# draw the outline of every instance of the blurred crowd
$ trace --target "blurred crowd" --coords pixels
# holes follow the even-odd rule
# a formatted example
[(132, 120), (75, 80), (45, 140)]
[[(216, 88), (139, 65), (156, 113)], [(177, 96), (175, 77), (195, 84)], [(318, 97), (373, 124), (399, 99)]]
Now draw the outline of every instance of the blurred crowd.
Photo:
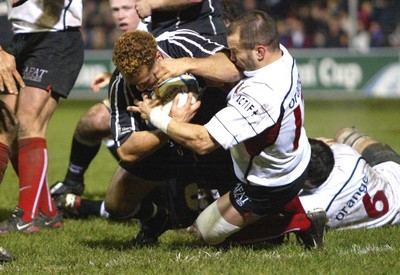
[[(255, 9), (255, 8), (265, 10), (277, 20), (282, 43), (288, 48), (341, 48), (350, 46), (361, 51), (366, 51), (374, 47), (400, 47), (400, 0), (358, 0), (356, 25), (352, 34), (350, 26), (349, 4), (352, 0), (305, 0), (301, 1), (281, 0), (221, 0), (222, 3), (230, 1), (230, 8), (234, 7), (234, 11), (225, 15), (228, 16), (237, 15), (246, 10)], [(114, 40), (121, 34), (114, 28), (108, 0), (84, 0), (84, 24), (83, 32), (86, 45), (86, 49), (112, 49)], [(6, 18), (0, 19), (1, 30), (0, 34), (4, 39), (7, 29), (3, 27), (6, 23)]]
[[(356, 18), (352, 19), (350, 11), (350, 4), (351, 0), (321, 0), (301, 1), (279, 0), (232, 0), (239, 2), (238, 6), (242, 6), (244, 10), (256, 8), (265, 10), (275, 17), (278, 23), (278, 28), (281, 38), (281, 43), (290, 48), (332, 48), (353, 47), (360, 50), (366, 50), (371, 47), (400, 47), (400, 1), (396, 0), (358, 0), (358, 5), (356, 8)], [(351, 22), (355, 23), (354, 33), (351, 32)]]

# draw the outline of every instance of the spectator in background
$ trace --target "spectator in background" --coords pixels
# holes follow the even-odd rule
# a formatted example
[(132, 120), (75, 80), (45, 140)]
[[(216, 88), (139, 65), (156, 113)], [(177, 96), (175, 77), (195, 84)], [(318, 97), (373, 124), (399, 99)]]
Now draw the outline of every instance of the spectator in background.
[(341, 29), (339, 17), (337, 16), (331, 16), (329, 20), (328, 27), (327, 42), (326, 46), (329, 48), (338, 48), (347, 47), (348, 45), (348, 38), (345, 32)]
[(369, 30), (371, 38), (370, 46), (373, 47), (382, 47), (387, 46), (387, 41), (385, 36), (382, 30), (380, 23), (379, 23), (376, 21), (372, 21)]
[[(237, 16), (244, 10), (260, 9), (266, 11), (282, 24), (282, 30), (286, 29), (289, 41), (282, 38), (282, 44), (290, 48), (313, 47), (317, 48), (332, 47), (347, 47), (349, 43), (348, 39), (349, 29), (348, 1), (340, 0), (331, 1), (323, 0), (293, 1), (283, 0), (219, 0), (223, 6), (230, 2), (229, 6), (237, 10)], [(371, 47), (382, 47), (391, 45), (388, 40), (389, 35), (394, 32), (397, 23), (396, 12), (399, 17), (400, 4), (393, 0), (359, 0), (358, 17), (363, 23), (365, 29), (370, 31), (370, 37), (375, 36), (371, 41)], [(111, 16), (107, 8), (107, 0), (86, 0), (84, 14), (84, 36), (86, 49), (100, 49), (104, 48), (112, 49), (114, 39), (121, 34), (116, 34), (116, 30), (112, 28)], [(190, 17), (191, 8), (183, 12), (177, 12), (169, 18), (161, 18), (156, 8), (154, 18), (168, 21), (162, 28), (175, 26), (173, 22), (178, 18), (183, 22), (186, 20), (182, 15)], [(336, 20), (340, 21), (329, 30), (328, 24)], [(378, 22), (380, 28), (375, 24), (371, 30), (370, 26), (372, 21)], [(220, 22), (216, 25), (217, 32), (223, 26)], [(153, 5), (151, 0), (141, 2)], [(196, 0), (191, 3), (195, 3), (201, 0)], [(154, 34), (158, 32), (156, 27)], [(289, 42), (293, 38), (295, 42)]]
[(394, 47), (400, 47), (400, 23), (396, 28), (393, 33), (389, 35), (389, 44)]
[(366, 53), (368, 52), (370, 48), (371, 40), (370, 34), (366, 28), (365, 23), (360, 19), (358, 19), (357, 24), (357, 32), (355, 36), (353, 38), (351, 42), (351, 46), (355, 49), (362, 53)]

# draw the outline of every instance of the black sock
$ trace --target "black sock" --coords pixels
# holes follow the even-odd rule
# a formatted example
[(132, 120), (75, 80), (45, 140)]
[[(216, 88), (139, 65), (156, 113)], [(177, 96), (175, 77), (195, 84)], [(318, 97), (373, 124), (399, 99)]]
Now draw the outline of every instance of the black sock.
[[(134, 209), (133, 213), (129, 214), (126, 216), (120, 217), (110, 216), (110, 219), (121, 220), (137, 219), (142, 221), (146, 221), (153, 217), (157, 214), (158, 209), (157, 205), (156, 205), (150, 201), (146, 200), (144, 200)], [(140, 208), (139, 209), (139, 210), (136, 209)]]
[(143, 200), (140, 205), (140, 208), (138, 212), (134, 216), (134, 218), (144, 221), (148, 220), (154, 216), (155, 216), (158, 210), (158, 209), (157, 205), (150, 201), (144, 200)]
[(92, 215), (96, 216), (100, 216), (101, 205), (102, 205), (103, 200), (97, 200), (81, 199), (80, 205), (81, 206), (77, 208), (78, 213), (82, 216), (92, 216)]
[(81, 143), (74, 137), (72, 141), (72, 144), (70, 156), (70, 162), (67, 173), (65, 177), (65, 182), (83, 182), (84, 174), (89, 165), (94, 158), (97, 154), (100, 148), (101, 143), (97, 144), (98, 145), (92, 146), (86, 145)]

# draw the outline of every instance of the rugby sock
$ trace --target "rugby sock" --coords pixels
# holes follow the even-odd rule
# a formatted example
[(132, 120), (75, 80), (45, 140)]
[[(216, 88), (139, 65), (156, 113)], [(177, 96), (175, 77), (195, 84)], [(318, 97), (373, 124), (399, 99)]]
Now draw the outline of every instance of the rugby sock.
[(284, 210), (288, 214), (293, 216), (289, 224), (283, 229), (286, 231), (300, 230), (302, 231), (306, 230), (310, 228), (311, 224), (310, 220), (308, 219), (305, 211), (302, 205), (298, 195), (297, 195), (287, 204), (285, 205)]
[(158, 209), (157, 205), (147, 200), (142, 200), (138, 206), (133, 210), (133, 212), (126, 216), (122, 217), (115, 217), (111, 216), (111, 218), (118, 220), (137, 219), (141, 220), (142, 221), (147, 221), (157, 215)]
[(101, 208), (104, 201), (102, 200), (94, 200), (82, 199), (81, 197), (80, 203), (81, 204), (76, 206), (77, 210), (80, 216), (88, 216), (92, 215), (96, 216), (100, 216)]
[(2, 143), (0, 143), (0, 183), (2, 182), (7, 166), (10, 156), (10, 148), (6, 145)]
[(48, 162), (46, 144), (46, 140), (43, 138), (27, 138), (18, 140), (18, 155), (19, 177), (19, 200), (18, 207), (24, 210), (22, 220), (29, 222), (38, 215), (38, 206), (41, 192), (44, 184), (47, 184), (46, 179), (47, 168)]
[(49, 217), (53, 217), (57, 214), (57, 210), (54, 202), (50, 195), (48, 184), (46, 179), (44, 185), (43, 183), (42, 189), (40, 194), (39, 203), (39, 210), (45, 215)]
[(72, 142), (69, 167), (66, 175), (64, 183), (67, 182), (83, 182), (84, 178), (84, 174), (91, 162), (97, 154), (100, 148), (101, 143), (93, 145), (88, 145), (81, 142), (74, 136)]

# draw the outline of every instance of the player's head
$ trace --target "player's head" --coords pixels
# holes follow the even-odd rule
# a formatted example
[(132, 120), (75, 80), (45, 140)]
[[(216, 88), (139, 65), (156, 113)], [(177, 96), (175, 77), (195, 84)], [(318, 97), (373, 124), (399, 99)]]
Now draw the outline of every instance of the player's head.
[(253, 10), (254, 11), (247, 12), (239, 16), (232, 21), (229, 26), (226, 33), (228, 45), (231, 51), (231, 59), (239, 67), (246, 70), (257, 70), (260, 63), (266, 61), (268, 56), (279, 51), (279, 39), (276, 24), (273, 18), (263, 11)]
[(320, 140), (314, 139), (308, 139), (311, 146), (311, 158), (308, 166), (308, 170), (306, 182), (306, 187), (310, 188), (314, 188), (319, 186), (328, 178), (330, 174), (333, 169), (335, 162), (333, 152), (329, 145)]
[(139, 90), (152, 89), (157, 80), (153, 74), (153, 70), (157, 59), (161, 56), (158, 50), (156, 40), (152, 34), (144, 31), (134, 30), (135, 31), (130, 31), (122, 35), (116, 42), (114, 46), (113, 55), (112, 59), (116, 67), (119, 71), (129, 83), (137, 86)]
[(137, 29), (141, 23), (141, 21), (136, 11), (135, 6), (135, 1), (129, 0), (109, 0), (112, 13), (113, 20), (115, 24), (118, 29), (124, 32)]

